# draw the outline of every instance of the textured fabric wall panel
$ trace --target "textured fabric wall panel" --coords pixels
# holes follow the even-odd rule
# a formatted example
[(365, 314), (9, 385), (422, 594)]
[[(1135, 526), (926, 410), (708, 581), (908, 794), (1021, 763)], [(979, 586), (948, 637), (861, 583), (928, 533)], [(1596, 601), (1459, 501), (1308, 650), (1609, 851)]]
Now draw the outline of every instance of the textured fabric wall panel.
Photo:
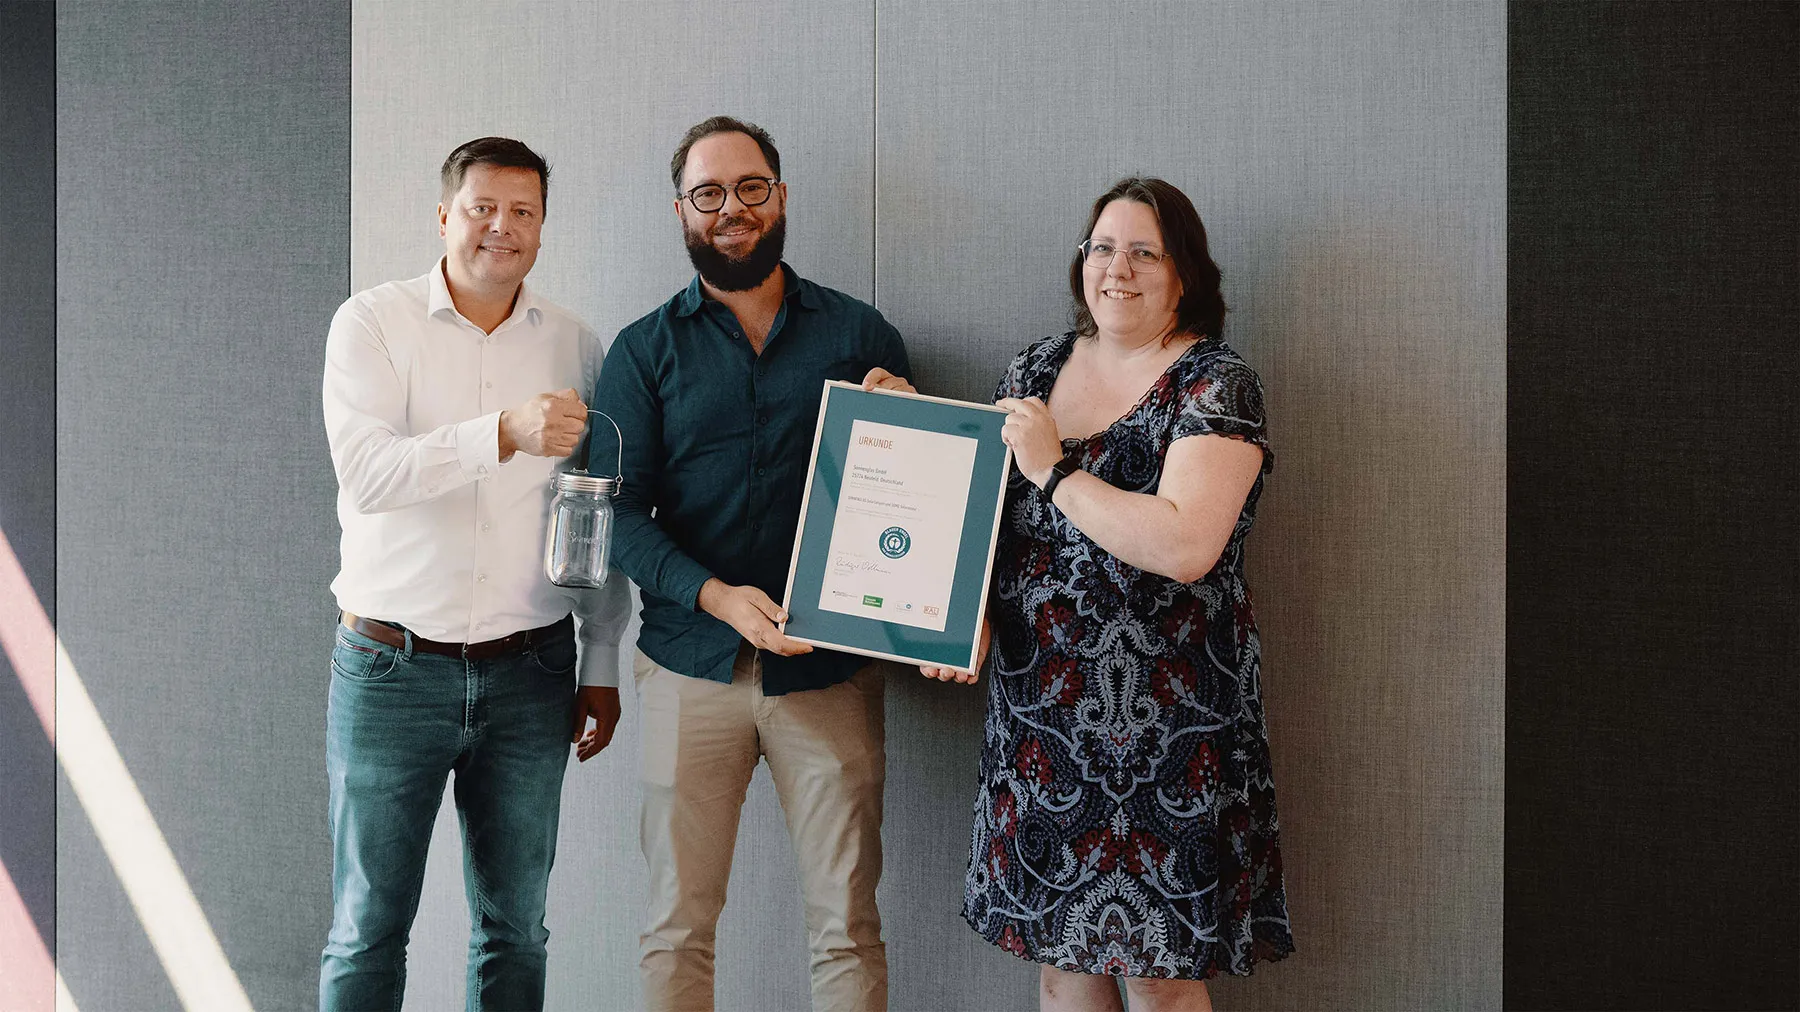
[[(434, 218), (439, 163), (456, 144), (487, 133), (518, 137), (544, 154), (554, 166), (542, 250), (530, 282), (583, 317), (607, 338), (672, 295), (691, 275), (673, 208), (667, 164), (683, 130), (712, 113), (737, 114), (769, 129), (781, 151), (790, 197), (789, 261), (810, 278), (867, 300), (872, 289), (872, 8), (829, 2), (762, 4), (577, 2), (510, 5), (370, 2), (356, 4), (353, 19), (353, 287), (424, 273), (442, 251)], [(630, 715), (608, 752), (569, 773), (550, 911), (550, 1001), (554, 1008), (625, 1008), (637, 1005), (636, 947), (642, 918), (644, 870), (637, 842), (637, 737)], [(784, 824), (765, 773), (758, 772), (746, 808), (729, 900), (718, 938), (718, 971), (727, 1007), (798, 1008), (808, 1004), (807, 952), (797, 880)], [(413, 939), (408, 1008), (436, 1010), (461, 1003), (467, 926), (456, 824), (447, 804), (434, 837), (426, 891)], [(628, 716), (636, 703), (628, 677), (622, 694)]]
[(1800, 7), (1793, 4), (1532, 4), (1511, 7), (1509, 203), (1509, 455), (1506, 1000), (1512, 1008), (1800, 1008), (1800, 678), (1800, 539), (1796, 539), (1800, 304)]
[[(348, 5), (62, 2), (57, 5), (57, 287), (59, 620), (69, 653), (250, 997), (262, 1008), (298, 1008), (313, 1000), (317, 953), (329, 919), (323, 732), (332, 607), (324, 588), (335, 565), (334, 488), (320, 420), (318, 381), (324, 326), (347, 280)], [(59, 796), (59, 937), (62, 966), (77, 1003), (84, 1009), (173, 1008), (175, 998), (74, 796), (65, 788)]]
[(865, 7), (813, 0), (776, 4), (577, 2), (506, 5), (408, 2), (356, 3), (354, 16), (353, 289), (422, 273), (443, 252), (435, 221), (438, 165), (456, 144), (488, 133), (523, 139), (553, 164), (542, 252), (530, 280), (552, 298), (580, 314), (607, 338), (665, 299), (692, 274), (672, 205), (668, 163), (683, 130), (709, 115), (725, 112), (768, 128), (781, 151), (789, 195), (788, 259), (810, 278), (866, 300), (871, 294), (871, 15)]
[[(44, 3), (0, 2), (0, 177), (8, 181), (14, 205), (29, 210), (15, 219), (10, 240), (0, 250), (0, 370), (0, 432), (7, 437), (7, 450), (0, 458), (0, 530), (39, 602), (54, 620), (54, 474), (55, 264), (48, 252), (55, 243), (55, 54), (54, 7)], [(55, 761), (48, 737), (5, 653), (0, 652), (0, 812), (0, 866), (12, 881), (46, 947), (54, 953)], [(55, 662), (52, 647), (30, 661), (47, 672)], [(0, 608), (24, 610), (24, 603), (0, 602)]]
[[(1161, 174), (1185, 189), (1209, 225), (1231, 309), (1224, 334), (1265, 377), (1277, 463), (1250, 547), (1297, 955), (1244, 981), (1216, 981), (1221, 1008), (1497, 1008), (1500, 998), (1504, 424), (1504, 9), (1498, 4), (1328, 6), (1152, 3), (1049, 13), (1038, 3), (942, 4), (878, 2), (876, 302), (908, 338), (925, 391), (986, 399), (1006, 362), (1030, 340), (1068, 328), (1067, 262), (1092, 199), (1123, 173)], [(909, 880), (910, 902), (888, 914), (897, 960), (927, 958), (947, 968), (919, 1007), (1031, 1007), (1032, 972), (962, 928), (957, 911), (980, 726), (977, 697), (935, 684), (895, 692), (893, 738), (940, 748), (929, 775), (906, 767), (913, 744), (895, 746), (894, 778), (929, 778), (929, 788), (894, 792), (887, 814), (897, 836), (889, 875)], [(997, 998), (977, 1001), (977, 966)]]

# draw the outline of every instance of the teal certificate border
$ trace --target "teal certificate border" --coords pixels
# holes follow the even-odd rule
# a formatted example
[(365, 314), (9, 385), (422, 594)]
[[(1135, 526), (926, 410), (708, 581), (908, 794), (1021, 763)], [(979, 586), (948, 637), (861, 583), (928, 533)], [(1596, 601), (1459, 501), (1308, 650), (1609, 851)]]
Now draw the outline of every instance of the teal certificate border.
[[(1000, 434), (1008, 412), (992, 406), (889, 391), (864, 391), (859, 384), (830, 381), (822, 392), (820, 414), (783, 608), (789, 616), (782, 630), (792, 638), (824, 647), (903, 662), (974, 670), (980, 659), (975, 656), (1011, 456)], [(819, 602), (849, 447), (852, 425), (857, 419), (973, 438), (978, 442), (944, 632), (820, 609)]]

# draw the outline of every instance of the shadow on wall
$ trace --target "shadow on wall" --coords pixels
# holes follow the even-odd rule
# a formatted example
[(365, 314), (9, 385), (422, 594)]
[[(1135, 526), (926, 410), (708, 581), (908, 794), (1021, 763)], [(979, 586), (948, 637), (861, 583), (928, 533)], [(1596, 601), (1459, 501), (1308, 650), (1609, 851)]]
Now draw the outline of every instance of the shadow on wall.
[[(1500, 858), (1482, 845), (1499, 839), (1503, 732), (1503, 669), (1504, 393), (1491, 379), (1503, 371), (1504, 341), (1481, 331), (1483, 278), (1455, 272), (1438, 222), (1393, 218), (1269, 238), (1277, 253), (1238, 281), (1226, 332), (1265, 378), (1277, 464), (1248, 553), (1263, 647), (1263, 690), (1271, 731), (1287, 884), (1299, 953), (1255, 986), (1220, 980), (1217, 995), (1235, 1008), (1280, 1008), (1292, 996), (1326, 993), (1319, 968), (1364, 963), (1411, 968), (1398, 987), (1422, 1008), (1499, 991)], [(1483, 912), (1469, 921), (1449, 921), (1458, 910)], [(1392, 902), (1370, 910), (1370, 895), (1387, 895)], [(1455, 952), (1444, 952), (1444, 937), (1461, 938)], [(1378, 995), (1344, 994), (1347, 1005)], [(1471, 921), (1493, 936), (1467, 933)]]

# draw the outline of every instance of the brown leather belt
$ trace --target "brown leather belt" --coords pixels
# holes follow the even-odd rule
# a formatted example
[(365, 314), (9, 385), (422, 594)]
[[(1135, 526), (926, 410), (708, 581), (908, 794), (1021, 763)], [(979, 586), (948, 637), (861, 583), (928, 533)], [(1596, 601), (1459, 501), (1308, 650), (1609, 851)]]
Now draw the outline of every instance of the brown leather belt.
[[(488, 659), (525, 650), (536, 640), (542, 639), (572, 624), (571, 618), (566, 616), (556, 622), (539, 628), (521, 631), (500, 638), (468, 644), (434, 641), (412, 633), (412, 647), (416, 651), (475, 660)], [(343, 612), (340, 619), (345, 627), (385, 645), (405, 649), (407, 633), (388, 624)]]

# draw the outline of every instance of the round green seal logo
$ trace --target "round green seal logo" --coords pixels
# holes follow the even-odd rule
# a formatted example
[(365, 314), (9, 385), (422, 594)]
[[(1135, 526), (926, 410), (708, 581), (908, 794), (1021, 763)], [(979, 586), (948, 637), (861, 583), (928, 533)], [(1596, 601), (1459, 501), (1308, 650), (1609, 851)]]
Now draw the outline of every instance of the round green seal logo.
[(907, 531), (900, 527), (894, 526), (883, 531), (879, 539), (879, 548), (885, 556), (892, 559), (898, 559), (906, 555), (910, 548), (910, 536)]

